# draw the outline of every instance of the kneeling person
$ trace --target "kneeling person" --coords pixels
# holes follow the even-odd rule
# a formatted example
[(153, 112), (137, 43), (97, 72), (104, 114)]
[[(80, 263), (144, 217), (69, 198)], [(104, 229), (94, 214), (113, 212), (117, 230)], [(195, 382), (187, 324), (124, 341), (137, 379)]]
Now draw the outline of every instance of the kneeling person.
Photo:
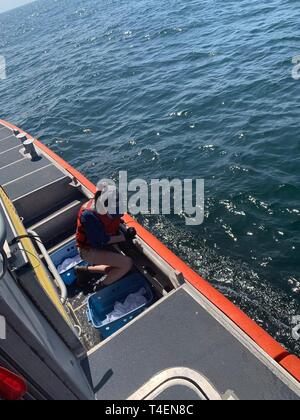
[(125, 237), (119, 230), (122, 216), (116, 209), (116, 214), (110, 214), (104, 209), (109, 197), (118, 201), (118, 193), (115, 187), (107, 186), (102, 190), (96, 192), (95, 197), (82, 207), (78, 215), (76, 239), (78, 248), (82, 259), (88, 263), (89, 267), (77, 267), (78, 286), (83, 287), (94, 276), (104, 272), (107, 276), (105, 280), (102, 284), (106, 286), (118, 281), (130, 271), (133, 265), (131, 258), (103, 249), (108, 245), (121, 243), (126, 241)]

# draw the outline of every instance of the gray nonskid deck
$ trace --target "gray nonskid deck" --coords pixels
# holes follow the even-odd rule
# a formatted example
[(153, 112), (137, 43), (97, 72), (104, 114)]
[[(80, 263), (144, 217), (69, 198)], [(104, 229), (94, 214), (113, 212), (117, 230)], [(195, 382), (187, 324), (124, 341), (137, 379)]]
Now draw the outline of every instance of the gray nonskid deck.
[(23, 151), (23, 147), (19, 140), (13, 135), (13, 131), (0, 125), (0, 183), (12, 201), (14, 201), (39, 189), (48, 184), (59, 180), (67, 176), (62, 170), (55, 166), (51, 160), (42, 153), (39, 160), (33, 161), (29, 155), (24, 155)]
[[(133, 394), (157, 374), (171, 368), (184, 367), (199, 373), (209, 380), (210, 384), (217, 390), (220, 395), (231, 393), (241, 400), (298, 400), (299, 396), (284, 383), (276, 372), (276, 367), (271, 369), (238, 340), (227, 330), (182, 287), (139, 319), (129, 327), (102, 345), (92, 353), (83, 361), (82, 365), (90, 379), (98, 399), (125, 399)], [(172, 398), (180, 400), (182, 387), (178, 386), (162, 393), (161, 397), (172, 393)]]
[(13, 147), (17, 146), (21, 143), (13, 136), (8, 136), (10, 137), (4, 136), (1, 137), (1, 131), (0, 134), (0, 151), (1, 155), (4, 151), (5, 152)]
[[(0, 127), (0, 184), (14, 204), (19, 215), (22, 219), (27, 229), (39, 223), (44, 225), (43, 232), (46, 237), (51, 237), (51, 242), (49, 246), (59, 241), (66, 230), (66, 236), (73, 232), (76, 218), (71, 211), (64, 211), (68, 205), (74, 205), (78, 202), (83, 199), (82, 193), (71, 185), (72, 181), (72, 177), (52, 160), (49, 156), (36, 147), (39, 157), (32, 160), (31, 155), (25, 153), (24, 147), (20, 140), (15, 137), (12, 130), (4, 129)], [(57, 229), (51, 221), (52, 214), (61, 214), (57, 219), (59, 223)], [(63, 228), (64, 233), (59, 231)], [(47, 248), (48, 243), (45, 243)]]
[(6, 166), (7, 166), (14, 163), (15, 162), (22, 159), (25, 159), (24, 155), (22, 154), (20, 149), (21, 149), (20, 145), (18, 145), (14, 147), (9, 149), (6, 151), (1, 153), (0, 156), (0, 170)]
[(6, 134), (7, 135), (8, 135), (12, 134), (12, 130), (0, 124), (0, 135), (3, 136)]
[[(49, 166), (54, 166), (44, 157), (37, 161), (31, 161), (30, 157), (21, 158), (16, 155), (16, 160), (14, 164), (10, 163), (9, 166), (4, 165), (3, 169), (0, 169), (0, 178), (1, 182), (4, 187), (9, 184), (13, 182), (17, 182), (18, 180), (26, 177), (32, 175), (31, 178), (35, 178), (33, 175), (38, 171)], [(2, 167), (2, 161), (0, 164)]]
[(62, 178), (63, 178), (63, 173), (53, 165), (47, 166), (44, 168), (37, 171), (39, 172), (32, 172), (29, 176), (25, 176), (4, 185), (4, 188), (10, 199), (14, 201), (21, 197), (31, 193), (42, 187), (48, 183), (53, 182)]

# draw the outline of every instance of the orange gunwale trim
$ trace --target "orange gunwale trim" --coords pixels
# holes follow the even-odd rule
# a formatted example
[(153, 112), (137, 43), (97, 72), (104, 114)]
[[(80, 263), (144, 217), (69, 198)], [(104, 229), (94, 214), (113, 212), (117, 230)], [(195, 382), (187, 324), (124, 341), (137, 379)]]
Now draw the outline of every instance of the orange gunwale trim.
[(286, 370), (299, 381), (300, 381), (300, 360), (298, 357), (291, 355), (289, 355), (280, 362), (280, 365)]
[[(262, 328), (259, 326), (242, 311), (212, 286), (171, 251), (148, 231), (144, 228), (129, 215), (125, 215), (124, 220), (126, 224), (136, 228), (139, 237), (175, 270), (181, 272), (185, 279), (241, 329), (245, 333), (263, 350), (273, 359), (278, 362), (293, 376), (300, 382), (300, 374), (299, 370), (300, 360), (295, 356), (290, 356), (286, 350)], [(92, 193), (95, 193), (96, 189), (95, 185), (69, 164), (46, 146), (32, 136), (15, 126), (0, 119), (0, 123), (4, 126), (13, 130), (18, 130), (35, 140), (36, 145), (59, 165), (67, 171)]]

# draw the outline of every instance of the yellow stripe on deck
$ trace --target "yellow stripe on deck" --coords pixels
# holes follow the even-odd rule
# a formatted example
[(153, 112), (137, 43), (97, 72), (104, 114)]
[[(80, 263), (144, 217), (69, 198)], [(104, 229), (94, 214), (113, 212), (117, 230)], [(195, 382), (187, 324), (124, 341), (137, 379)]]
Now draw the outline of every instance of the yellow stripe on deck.
[[(72, 325), (69, 318), (67, 313), (64, 308), (61, 302), (57, 292), (54, 285), (49, 278), (45, 269), (35, 248), (32, 243), (31, 239), (27, 238), (24, 238), (20, 240), (25, 253), (28, 260), (31, 265), (37, 279), (40, 284), (45, 292), (66, 321), (70, 325)], [(19, 216), (13, 204), (2, 188), (0, 188), (0, 197), (3, 203), (9, 217), (16, 232), (18, 236), (27, 235), (26, 229), (21, 221)]]

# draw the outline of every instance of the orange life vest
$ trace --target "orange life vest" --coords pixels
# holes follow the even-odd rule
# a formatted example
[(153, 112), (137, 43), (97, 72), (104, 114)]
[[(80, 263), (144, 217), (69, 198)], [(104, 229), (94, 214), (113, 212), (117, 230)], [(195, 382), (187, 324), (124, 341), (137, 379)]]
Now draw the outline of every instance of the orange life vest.
[(113, 219), (108, 216), (110, 215), (101, 215), (96, 212), (93, 208), (94, 204), (94, 200), (92, 198), (88, 203), (82, 206), (79, 212), (77, 220), (77, 226), (76, 237), (77, 247), (83, 249), (90, 249), (93, 247), (89, 243), (83, 226), (81, 220), (82, 214), (87, 210), (92, 212), (99, 220), (103, 225), (105, 231), (107, 235), (112, 236), (117, 235), (119, 231), (121, 220), (121, 218), (119, 217)]

